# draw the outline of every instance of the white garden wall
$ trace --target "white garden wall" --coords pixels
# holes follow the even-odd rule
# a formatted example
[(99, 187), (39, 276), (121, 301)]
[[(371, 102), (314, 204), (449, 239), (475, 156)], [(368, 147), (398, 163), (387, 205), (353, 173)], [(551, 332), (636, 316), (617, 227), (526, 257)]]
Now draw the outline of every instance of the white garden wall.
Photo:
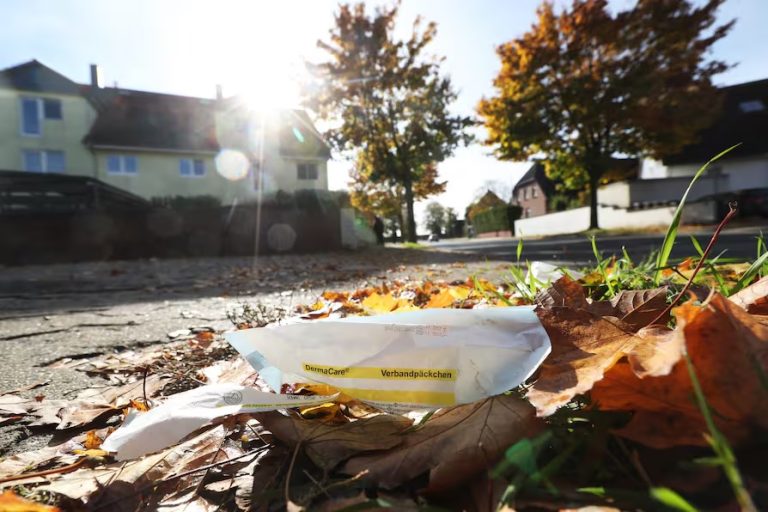
[[(585, 231), (589, 228), (589, 207), (584, 207), (515, 221), (515, 236), (532, 236), (574, 233)], [(671, 221), (676, 207), (665, 207), (632, 211), (607, 207), (600, 207), (598, 211), (598, 220), (601, 228), (605, 229), (622, 228), (638, 228), (663, 225), (668, 225)]]

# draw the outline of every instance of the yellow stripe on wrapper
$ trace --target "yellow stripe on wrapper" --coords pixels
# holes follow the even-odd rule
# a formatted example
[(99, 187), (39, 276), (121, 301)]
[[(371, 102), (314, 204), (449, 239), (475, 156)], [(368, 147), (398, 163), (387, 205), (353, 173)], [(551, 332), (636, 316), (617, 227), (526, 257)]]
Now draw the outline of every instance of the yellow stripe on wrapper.
[(305, 372), (335, 378), (373, 379), (402, 380), (455, 381), (457, 377), (457, 369), (433, 368), (406, 368), (384, 367), (344, 367), (321, 365), (304, 362), (301, 367)]

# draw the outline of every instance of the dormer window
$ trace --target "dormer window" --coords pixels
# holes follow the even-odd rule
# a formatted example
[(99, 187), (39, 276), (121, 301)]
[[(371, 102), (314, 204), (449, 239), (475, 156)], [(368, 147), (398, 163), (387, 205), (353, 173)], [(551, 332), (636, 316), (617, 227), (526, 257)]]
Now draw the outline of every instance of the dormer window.
[(740, 110), (744, 113), (760, 112), (765, 110), (765, 105), (762, 100), (758, 99), (756, 100), (752, 100), (740, 102), (739, 105)]

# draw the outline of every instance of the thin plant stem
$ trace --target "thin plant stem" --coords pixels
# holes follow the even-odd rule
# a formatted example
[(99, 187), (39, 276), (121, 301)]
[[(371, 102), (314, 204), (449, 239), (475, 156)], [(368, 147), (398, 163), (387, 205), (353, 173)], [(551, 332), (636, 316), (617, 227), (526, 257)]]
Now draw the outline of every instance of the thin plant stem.
[(705, 263), (707, 256), (711, 251), (719, 237), (720, 233), (727, 223), (735, 216), (738, 211), (734, 201), (729, 204), (729, 212), (717, 227), (692, 274), (686, 283), (684, 287), (673, 300), (649, 325), (656, 324), (660, 319), (664, 318), (681, 299), (685, 295), (692, 284), (696, 276)]

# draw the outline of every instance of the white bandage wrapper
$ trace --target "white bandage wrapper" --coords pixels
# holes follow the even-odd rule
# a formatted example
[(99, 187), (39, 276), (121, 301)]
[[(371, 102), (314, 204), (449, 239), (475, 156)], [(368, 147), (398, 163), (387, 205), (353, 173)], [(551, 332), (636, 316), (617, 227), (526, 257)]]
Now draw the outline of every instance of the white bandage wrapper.
[(241, 353), (274, 390), (284, 383), (318, 382), (330, 385), (350, 396), (392, 412), (432, 409), (475, 401), (505, 392), (521, 384), (535, 371), (551, 350), (550, 340), (531, 306), (475, 309), (429, 309), (364, 317), (318, 320), (237, 331), (224, 335), (230, 344)]
[(324, 403), (332, 400), (337, 396), (311, 396), (276, 394), (232, 384), (213, 384), (174, 395), (161, 405), (146, 412), (133, 412), (129, 414), (123, 425), (110, 435), (101, 446), (103, 450), (114, 452), (117, 460), (131, 459), (163, 449), (176, 443), (189, 434), (216, 418), (229, 415), (253, 412), (259, 412)]
[[(373, 316), (307, 321), (238, 331), (224, 335), (273, 389), (279, 390), (283, 383), (325, 383), (352, 397), (391, 412), (421, 411), (472, 402), (503, 393), (518, 386), (530, 377), (551, 351), (551, 342), (531, 306), (468, 309), (431, 309)], [(102, 449), (115, 453), (117, 460), (130, 459), (171, 446), (215, 418), (242, 413), (258, 412), (324, 403), (334, 400), (339, 395), (315, 396), (276, 394), (232, 384), (213, 384), (178, 394), (147, 412), (130, 414), (123, 425), (104, 441)]]

